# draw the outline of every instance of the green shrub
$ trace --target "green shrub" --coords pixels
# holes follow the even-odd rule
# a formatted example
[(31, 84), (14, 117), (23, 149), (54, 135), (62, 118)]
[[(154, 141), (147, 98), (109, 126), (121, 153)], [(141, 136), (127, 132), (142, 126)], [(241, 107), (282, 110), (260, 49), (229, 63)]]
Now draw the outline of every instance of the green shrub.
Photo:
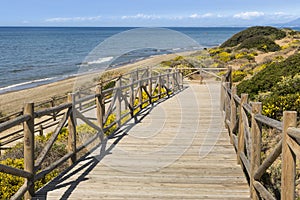
[(222, 52), (217, 55), (218, 59), (224, 62), (227, 62), (231, 60), (231, 55), (229, 53), (225, 52)]
[[(64, 126), (59, 134), (58, 133), (57, 140), (55, 141), (59, 142), (62, 142), (67, 141), (69, 133), (68, 129), (65, 127)], [(43, 137), (37, 137), (38, 140), (42, 140), (47, 141), (53, 134), (53, 132), (49, 132), (45, 137), (41, 136)]]
[(255, 48), (261, 51), (268, 52), (272, 52), (277, 51), (281, 49), (281, 47), (269, 38), (262, 36), (255, 36), (257, 37), (252, 37), (247, 39), (242, 42), (238, 48), (239, 49), (244, 49), (242, 48), (250, 49)]
[[(0, 172), (0, 199), (8, 199), (18, 191), (20, 187), (24, 184), (24, 178)], [(0, 161), (0, 165), (1, 164), (9, 166), (20, 169), (24, 169), (24, 158), (18, 159), (7, 158), (7, 159)], [(59, 174), (58, 170), (55, 170), (45, 176), (45, 178), (35, 182), (35, 189), (36, 191)]]
[(295, 94), (300, 92), (300, 74), (297, 74), (293, 76), (282, 77), (282, 80), (275, 85), (274, 86), (272, 89), (273, 94), (279, 95), (281, 96), (289, 94)]
[[(17, 192), (19, 188), (23, 185), (24, 181), (24, 178), (11, 175), (4, 173), (0, 173), (0, 189), (1, 187), (0, 194), (0, 199), (8, 199)], [(24, 169), (24, 163), (23, 159), (15, 159), (7, 158), (6, 160), (0, 161), (1, 164), (10, 166), (16, 168), (20, 169)]]
[(190, 68), (194, 68), (194, 66), (189, 62), (185, 59), (186, 58), (182, 56), (178, 56), (173, 59), (167, 61), (163, 61), (160, 63), (163, 67), (176, 68), (184, 68), (182, 67)]
[(277, 63), (272, 63), (268, 65), (263, 69), (260, 71), (250, 79), (242, 81), (237, 87), (238, 91), (238, 94), (244, 93), (248, 93), (251, 99), (253, 99), (257, 94), (265, 92), (270, 91), (272, 87), (282, 80), (282, 77), (291, 76), (293, 76), (299, 73), (300, 69), (300, 53), (299, 55), (298, 53), (291, 56), (285, 60), (281, 62)]
[(224, 51), (224, 49), (220, 48), (212, 48), (208, 50), (210, 56), (214, 56)]
[(105, 86), (104, 84), (103, 90), (109, 89), (115, 87), (116, 83), (116, 81), (112, 81), (108, 82)]
[(263, 108), (262, 113), (267, 116), (274, 119), (280, 120), (282, 116), (283, 112), (288, 110), (291, 111), (297, 111), (299, 114), (300, 110), (300, 93), (295, 93), (297, 94), (288, 94), (284, 96), (272, 95), (269, 96), (264, 99), (261, 100), (263, 104)]
[(228, 47), (232, 47), (236, 46), (240, 44), (246, 40), (253, 37), (263, 36), (263, 37), (267, 36), (274, 40), (277, 39), (281, 39), (285, 37), (286, 35), (287, 34), (283, 31), (273, 27), (267, 26), (254, 26), (240, 32), (236, 34), (226, 41), (219, 47), (223, 48)]
[[(68, 132), (66, 128), (63, 128), (56, 141), (47, 155), (42, 165), (42, 169), (51, 165), (55, 161), (62, 157), (67, 153), (66, 146), (67, 136), (68, 138)], [(16, 193), (21, 186), (22, 186), (24, 182), (24, 178), (19, 177), (3, 173), (0, 173), (0, 199), (9, 199), (12, 195)], [(20, 169), (24, 169), (24, 145), (21, 141), (20, 143), (18, 143), (12, 148), (6, 151), (0, 158), (0, 163), (6, 165), (16, 168)], [(59, 174), (62, 170), (66, 168), (67, 162), (61, 166), (50, 173), (44, 178), (40, 180), (35, 182), (35, 190), (39, 189), (48, 182)], [(54, 133), (49, 133), (45, 136), (35, 136), (35, 159), (40, 154), (49, 138)]]
[(184, 57), (182, 56), (178, 56), (176, 57), (172, 60), (177, 61), (184, 60)]
[(263, 114), (275, 119), (280, 119), (282, 115), (283, 111), (290, 110), (300, 112), (300, 75), (296, 74), (294, 77), (290, 76), (286, 77), (282, 77), (282, 80), (279, 82), (273, 87), (272, 88), (270, 92), (265, 95), (259, 95), (258, 100), (262, 101), (263, 103)]
[[(104, 128), (106, 128), (116, 121), (116, 115), (114, 114), (110, 114), (107, 119), (106, 123), (104, 124)], [(117, 125), (115, 124), (105, 132), (106, 135), (110, 135), (111, 133), (117, 129)]]
[(255, 99), (263, 103), (263, 114), (269, 117), (280, 120), (282, 116), (283, 111), (290, 110), (300, 112), (300, 73), (299, 75), (300, 67), (300, 54), (295, 54), (284, 61), (279, 63), (273, 63), (268, 65), (260, 71), (250, 79), (242, 81), (237, 87), (238, 91), (238, 94), (244, 93), (248, 93), (251, 99)]
[(243, 80), (247, 75), (247, 73), (243, 71), (237, 70), (238, 71), (233, 71), (232, 76), (232, 81), (235, 82), (239, 82)]
[(86, 124), (80, 124), (82, 125), (78, 125), (76, 128), (77, 135), (78, 134), (84, 134), (93, 135), (97, 133), (97, 131), (93, 128)]
[(240, 53), (236, 53), (234, 56), (235, 59), (242, 59), (244, 58), (250, 60), (254, 60), (255, 56), (257, 56), (257, 53), (255, 52), (251, 53), (245, 52), (238, 52)]

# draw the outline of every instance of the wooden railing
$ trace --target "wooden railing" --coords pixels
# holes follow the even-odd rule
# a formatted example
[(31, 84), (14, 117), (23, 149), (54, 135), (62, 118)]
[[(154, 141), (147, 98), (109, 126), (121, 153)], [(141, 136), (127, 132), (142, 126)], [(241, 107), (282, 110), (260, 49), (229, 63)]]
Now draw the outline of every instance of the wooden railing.
[[(230, 69), (223, 79), (221, 90), (221, 108), (224, 112), (226, 126), (228, 129), (231, 141), (236, 151), (237, 155), (238, 164), (240, 164), (249, 178), (250, 182), (250, 190), (252, 199), (277, 199), (268, 190), (264, 185), (261, 179), (268, 169), (280, 155), (282, 155), (281, 168), (281, 200), (291, 200), (295, 199), (296, 157), (300, 158), (300, 128), (296, 128), (297, 122), (297, 113), (293, 111), (285, 111), (283, 114), (283, 122), (272, 119), (261, 114), (262, 110), (262, 103), (258, 102), (248, 102), (248, 94), (241, 94), (241, 97), (238, 96), (236, 87), (231, 85), (229, 77), (230, 77)], [(262, 147), (262, 127), (264, 126), (272, 128), (282, 132), (282, 138), (269, 154), (264, 160), (261, 159)]]
[[(104, 85), (98, 85), (93, 91), (91, 88), (85, 92), (85, 96), (74, 93), (68, 95), (68, 103), (42, 110), (35, 111), (34, 103), (30, 102), (25, 104), (23, 113), (19, 116), (15, 118), (0, 124), (0, 133), (13, 127), (23, 124), (23, 128), (20, 133), (20, 138), (23, 138), (24, 144), (24, 169), (19, 169), (0, 164), (0, 172), (1, 172), (25, 178), (25, 183), (11, 199), (20, 199), (24, 194), (26, 199), (31, 199), (35, 194), (34, 187), (34, 183), (42, 178), (67, 161), (71, 165), (75, 163), (78, 152), (90, 145), (94, 145), (94, 141), (100, 138), (100, 142), (96, 146), (104, 142), (109, 136), (105, 133), (113, 127), (117, 129), (127, 122), (131, 119), (136, 117), (142, 109), (156, 102), (162, 98), (167, 98), (179, 92), (182, 88), (182, 74), (177, 70), (168, 69), (156, 71), (149, 69), (138, 69), (138, 70), (125, 74), (115, 79), (115, 87), (104, 89)], [(51, 115), (54, 113), (62, 117), (55, 119), (56, 123), (51, 125), (56, 127), (40, 154), (34, 160), (35, 142), (35, 131), (38, 124), (34, 121), (44, 116)], [(68, 153), (64, 155), (58, 160), (42, 169), (42, 164), (57, 138), (63, 127), (67, 126), (69, 133), (67, 141), (67, 147)], [(80, 145), (77, 142), (77, 135), (76, 130), (77, 118), (81, 121), (96, 130), (97, 133), (89, 138)], [(94, 109), (95, 111), (96, 120), (92, 120), (83, 114)], [(108, 120), (111, 115), (115, 115), (115, 120), (109, 123)]]

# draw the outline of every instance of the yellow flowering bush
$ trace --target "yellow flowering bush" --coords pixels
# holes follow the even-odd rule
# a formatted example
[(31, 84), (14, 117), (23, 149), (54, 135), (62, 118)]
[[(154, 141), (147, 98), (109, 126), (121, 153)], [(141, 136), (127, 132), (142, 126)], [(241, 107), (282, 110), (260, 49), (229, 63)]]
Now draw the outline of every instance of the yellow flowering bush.
[(219, 53), (217, 56), (218, 59), (224, 62), (227, 62), (231, 60), (231, 54), (224, 51), (224, 52)]
[(235, 82), (239, 82), (243, 80), (247, 75), (247, 73), (243, 71), (237, 70), (235, 71), (233, 71), (232, 74), (232, 81)]
[(210, 56), (214, 56), (224, 51), (224, 49), (222, 48), (212, 48), (208, 50), (208, 51), (210, 55)]
[(234, 56), (235, 59), (242, 59), (244, 58), (250, 60), (254, 60), (255, 56), (258, 54), (255, 52), (249, 53), (244, 51), (242, 52), (236, 53)]
[[(0, 199), (8, 199), (15, 194), (24, 183), (24, 178), (0, 172)], [(1, 164), (9, 166), (20, 169), (24, 169), (24, 160), (23, 158), (15, 159), (11, 158), (7, 158), (7, 159), (0, 161), (0, 165)], [(35, 182), (35, 190), (37, 190), (58, 175), (58, 170), (54, 170), (45, 177), (45, 178)]]

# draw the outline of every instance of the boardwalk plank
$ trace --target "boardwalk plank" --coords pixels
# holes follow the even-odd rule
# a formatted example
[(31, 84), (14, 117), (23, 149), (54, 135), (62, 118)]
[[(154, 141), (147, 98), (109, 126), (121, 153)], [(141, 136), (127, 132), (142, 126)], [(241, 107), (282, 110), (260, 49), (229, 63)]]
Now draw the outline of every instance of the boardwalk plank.
[(249, 187), (241, 168), (236, 163), (236, 155), (234, 149), (230, 143), (228, 135), (223, 123), (223, 117), (219, 107), (220, 83), (212, 81), (205, 85), (189, 84), (184, 91), (152, 108), (150, 114), (146, 115), (139, 123), (130, 122), (122, 128), (120, 135), (126, 133), (116, 146), (114, 143), (117, 138), (109, 140), (107, 144), (108, 150), (103, 158), (99, 156), (100, 149), (93, 151), (89, 157), (79, 163), (72, 169), (59, 176), (38, 192), (36, 198), (41, 199), (133, 199), (249, 199)]

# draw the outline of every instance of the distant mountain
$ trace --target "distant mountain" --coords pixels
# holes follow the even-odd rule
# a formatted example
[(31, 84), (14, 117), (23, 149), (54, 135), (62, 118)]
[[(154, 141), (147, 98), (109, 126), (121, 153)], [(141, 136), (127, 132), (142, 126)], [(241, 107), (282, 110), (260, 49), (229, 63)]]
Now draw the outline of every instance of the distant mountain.
[(286, 23), (277, 24), (274, 26), (281, 27), (300, 27), (300, 18), (298, 18), (296, 19)]

